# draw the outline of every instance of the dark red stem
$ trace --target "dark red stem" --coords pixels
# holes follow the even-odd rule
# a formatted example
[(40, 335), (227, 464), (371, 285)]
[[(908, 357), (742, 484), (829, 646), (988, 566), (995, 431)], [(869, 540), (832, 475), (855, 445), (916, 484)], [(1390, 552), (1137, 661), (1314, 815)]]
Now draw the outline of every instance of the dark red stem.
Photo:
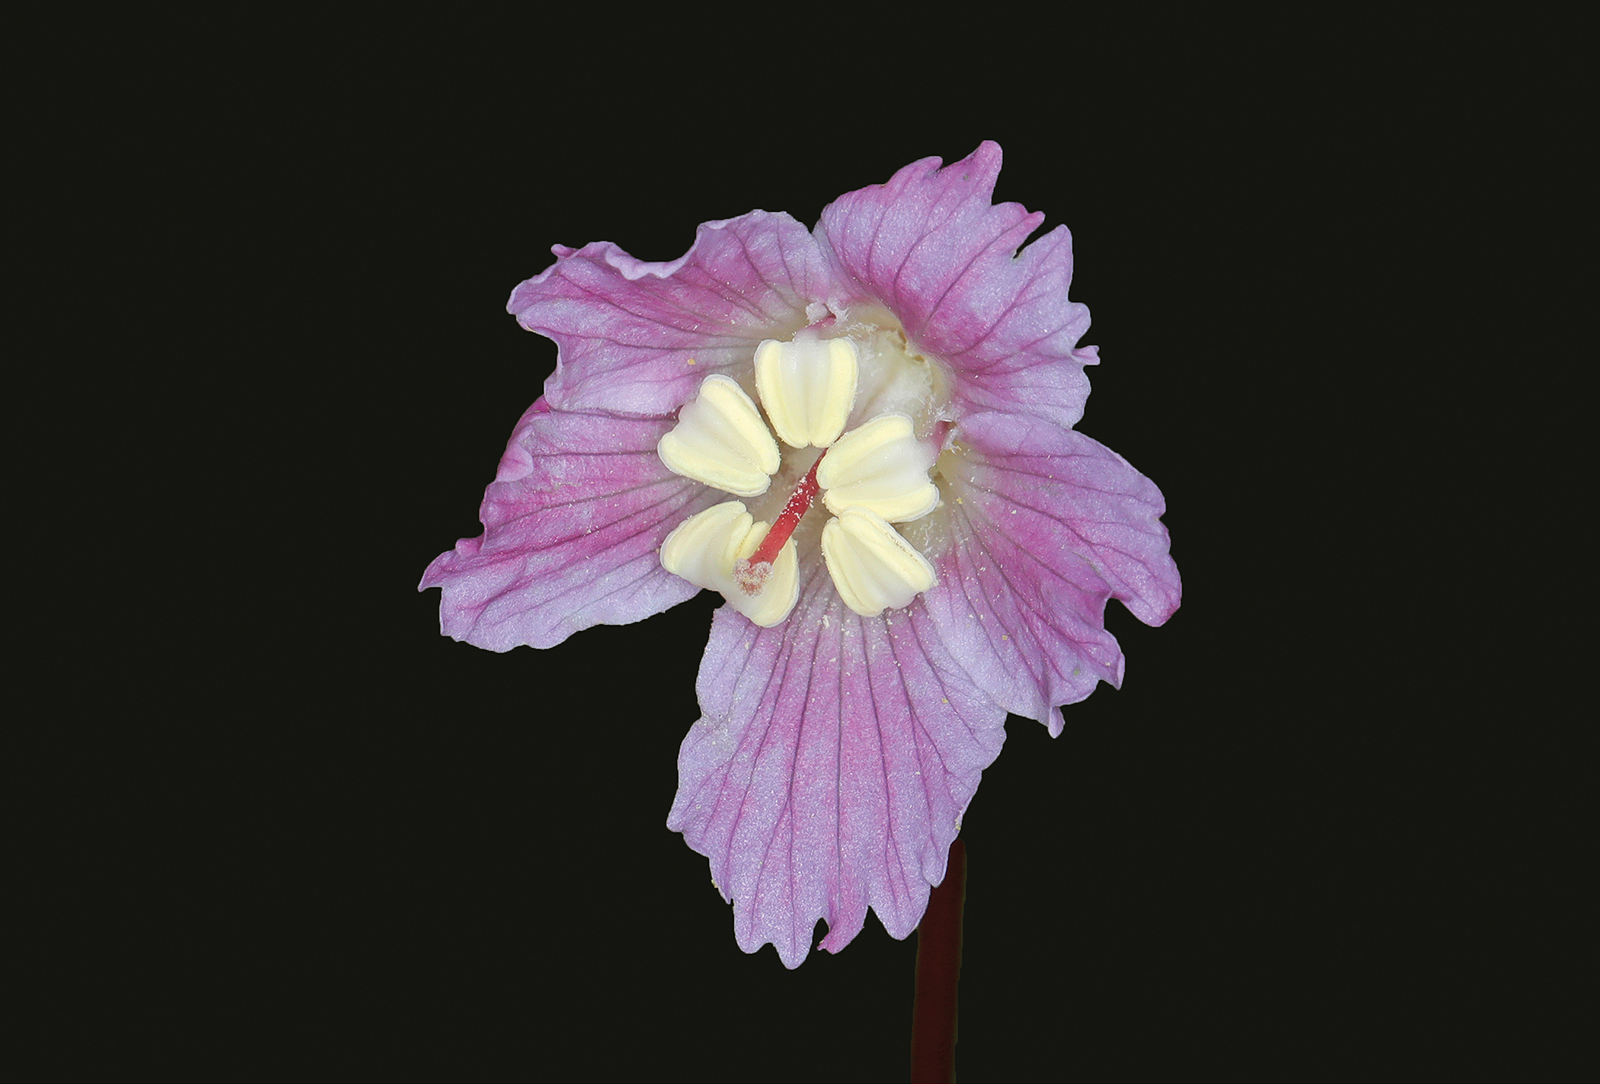
[(932, 890), (927, 910), (918, 928), (918, 938), (913, 1019), (911, 1084), (947, 1084), (954, 1081), (954, 1052), (957, 1039), (957, 992), (960, 967), (965, 884), (964, 842), (958, 837), (951, 845), (944, 882)]

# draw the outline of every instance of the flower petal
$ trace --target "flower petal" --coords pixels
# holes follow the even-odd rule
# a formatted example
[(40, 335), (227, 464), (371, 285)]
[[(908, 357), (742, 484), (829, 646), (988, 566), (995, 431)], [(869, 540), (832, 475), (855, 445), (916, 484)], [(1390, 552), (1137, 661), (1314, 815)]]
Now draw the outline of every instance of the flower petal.
[(997, 144), (985, 142), (969, 157), (941, 170), (939, 158), (927, 158), (899, 170), (889, 182), (847, 194), (824, 209), (816, 233), (838, 277), (830, 303), (836, 307), (877, 302), (899, 318), (911, 342), (923, 353), (942, 358), (956, 370), (955, 396), (962, 411), (989, 409), (1027, 411), (1069, 428), (1081, 418), (1090, 387), (1082, 368), (1097, 361), (1093, 350), (1073, 350), (1090, 323), (1087, 307), (1067, 300), (1072, 268), (1070, 233), (1061, 226), (1016, 253), (1044, 217), (1015, 203), (990, 204), (1002, 156)]
[(746, 380), (755, 345), (767, 338), (786, 338), (809, 322), (805, 309), (826, 294), (827, 273), (818, 247), (806, 228), (786, 214), (755, 211), (738, 218), (702, 224), (687, 255), (665, 264), (638, 261), (610, 242), (591, 243), (579, 251), (556, 245), (557, 264), (514, 289), (508, 307), (523, 327), (551, 337), (560, 347), (557, 369), (546, 385), (545, 395), (554, 409), (597, 410), (626, 415), (667, 415), (679, 409), (706, 375), (742, 364)]
[(717, 612), (697, 685), (703, 715), (685, 738), (679, 757), (679, 789), (667, 822), (695, 851), (709, 856), (714, 883), (734, 907), (736, 940), (747, 953), (772, 942), (786, 966), (796, 968), (810, 951), (814, 924), (821, 917), (830, 927), (820, 946), (836, 953), (861, 930), (869, 905), (895, 938), (905, 938), (922, 918), (930, 887), (943, 879), (948, 849), (984, 768), (999, 754), (1005, 714), (970, 682), (936, 637), (921, 636), (904, 611), (864, 619), (842, 606), (820, 562), (813, 558), (802, 565), (801, 599), (786, 623), (760, 630), (725, 606)]
[(634, 419), (551, 410), (542, 398), (527, 411), (515, 429), (494, 483), (487, 487), (480, 514), (484, 535), (463, 540), (429, 565), (418, 588), (442, 587), (441, 632), (497, 652), (521, 645), (550, 648), (576, 631), (601, 623), (623, 624), (641, 620), (692, 597), (699, 589), (662, 568), (656, 551), (667, 534), (686, 518), (717, 500), (721, 494), (669, 472), (656, 454), (656, 444), (673, 423), (671, 418)]
[(1090, 559), (1115, 596), (1144, 624), (1161, 626), (1180, 607), (1182, 582), (1171, 554), (1169, 532), (1160, 519), (1167, 509), (1160, 489), (1119, 454), (1080, 432), (1069, 431), (1025, 417), (989, 413), (963, 419), (957, 436), (986, 457), (991, 466), (983, 485), (1051, 518), (1050, 531), (1066, 530), (1071, 549)]
[(1085, 699), (1101, 679), (1119, 687), (1125, 663), (1115, 639), (1104, 627), (1105, 600), (1117, 596), (1147, 623), (1159, 624), (1177, 608), (1180, 588), (1165, 529), (1157, 518), (1165, 507), (1155, 486), (1114, 453), (1084, 436), (1035, 419), (989, 413), (967, 417), (957, 426), (958, 466), (940, 467), (947, 484), (950, 547), (934, 559), (940, 585), (924, 596), (924, 611), (910, 610), (920, 625), (925, 620), (979, 687), (1009, 711), (1044, 722), (1055, 735), (1063, 725), (1057, 707)]

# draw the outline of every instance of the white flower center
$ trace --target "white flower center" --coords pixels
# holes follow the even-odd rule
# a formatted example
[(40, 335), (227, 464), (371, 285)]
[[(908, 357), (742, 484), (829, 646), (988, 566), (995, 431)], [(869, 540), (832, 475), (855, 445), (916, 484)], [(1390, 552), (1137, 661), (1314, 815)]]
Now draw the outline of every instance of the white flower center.
[[(799, 479), (795, 489), (770, 522), (756, 520), (742, 501), (726, 501), (685, 520), (663, 541), (659, 556), (665, 568), (697, 585), (717, 591), (754, 623), (768, 628), (786, 619), (798, 599), (798, 555), (793, 533), (819, 493), (832, 516), (820, 531), (819, 548), (839, 596), (854, 611), (868, 617), (906, 605), (936, 583), (932, 565), (892, 525), (924, 518), (940, 504), (939, 490), (928, 477), (939, 451), (928, 439), (937, 375), (924, 359), (910, 359), (901, 336), (897, 348), (878, 325), (856, 323), (841, 336), (824, 339), (808, 328), (788, 342), (763, 341), (754, 354), (754, 382), (767, 418), (789, 451), (780, 451), (749, 392), (728, 375), (708, 376), (657, 447), (663, 463), (673, 472), (743, 498), (767, 494), (774, 473)], [(846, 423), (865, 406), (871, 414), (847, 432)]]

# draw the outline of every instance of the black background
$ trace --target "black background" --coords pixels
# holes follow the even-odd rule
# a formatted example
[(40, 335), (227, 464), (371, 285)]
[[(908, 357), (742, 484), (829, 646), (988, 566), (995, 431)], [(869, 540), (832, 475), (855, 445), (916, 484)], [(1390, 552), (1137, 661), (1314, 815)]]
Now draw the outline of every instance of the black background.
[(1126, 684), (1068, 708), (1061, 738), (1016, 718), (963, 823), (969, 866), (958, 1069), (961, 1079), (1476, 1079), (1568, 1076), (1577, 1009), (1562, 996), (1566, 949), (1540, 916), (1571, 887), (1534, 849), (1563, 795), (1534, 786), (1535, 758), (1431, 676), (1435, 648), (1415, 610), (1434, 585), (1414, 567), (1428, 487), (1393, 486), (1396, 461), (1425, 476), (1429, 443), (1404, 423), (1436, 234), (1458, 211), (1448, 178), (1471, 154), (1452, 125), (1472, 66), (1322, 26), (1173, 28), (1160, 51), (1100, 27), (1017, 49), (1025, 29), (927, 47), (885, 33), (836, 48), (732, 45), (728, 27), (647, 54), (490, 22), (298, 32), (185, 60), (163, 89), (155, 140), (176, 162), (165, 197), (191, 258), (173, 290), (214, 298), (175, 341), (210, 352), (220, 382), (164, 446), (176, 470), (198, 443), (213, 496), (174, 508), (191, 532), (150, 571), (187, 592), (127, 689), (154, 712), (97, 754), (119, 783), (71, 810), (85, 847), (66, 963), (43, 1007), (78, 1026), (60, 1075), (219, 1079), (902, 1080), (908, 1057), (915, 938), (893, 942), (873, 917), (849, 948), (785, 971), (772, 951), (743, 955), (703, 859), (664, 827), (713, 602), (705, 596), (636, 626), (590, 629), (552, 650), (492, 654), (437, 636), (437, 592), (414, 592), (429, 560), (478, 528), (475, 508), (513, 425), (553, 368), (556, 350), (503, 312), (511, 288), (550, 265), (549, 245), (611, 240), (645, 260), (681, 256), (699, 223), (765, 207), (813, 224), (825, 203), (929, 154), (955, 161), (992, 138), (1006, 151), (997, 192), (1072, 228), (1077, 265), (1071, 296), (1088, 304), (1102, 357), (1081, 429), (1124, 455), (1164, 490), (1185, 604), (1161, 630), (1107, 610), (1128, 659)]

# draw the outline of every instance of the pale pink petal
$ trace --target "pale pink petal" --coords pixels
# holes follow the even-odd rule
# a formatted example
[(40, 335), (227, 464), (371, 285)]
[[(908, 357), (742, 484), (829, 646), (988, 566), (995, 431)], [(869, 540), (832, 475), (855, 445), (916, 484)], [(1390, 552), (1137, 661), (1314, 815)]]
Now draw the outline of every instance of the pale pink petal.
[(997, 144), (985, 142), (970, 157), (939, 170), (939, 158), (924, 159), (898, 171), (888, 183), (847, 194), (824, 209), (816, 233), (836, 273), (834, 305), (878, 302), (899, 318), (910, 340), (923, 352), (942, 358), (956, 370), (955, 396), (959, 412), (993, 409), (1027, 411), (1068, 428), (1080, 420), (1090, 387), (1082, 367), (1097, 362), (1093, 349), (1073, 349), (1090, 324), (1086, 306), (1067, 300), (1072, 268), (1070, 234), (1061, 226), (1016, 252), (1044, 217), (1015, 203), (990, 204), (1002, 154)]
[(674, 423), (672, 417), (634, 419), (550, 410), (542, 398), (524, 414), (513, 434), (494, 483), (487, 487), (479, 516), (486, 532), (441, 555), (427, 568), (419, 588), (442, 587), (441, 632), (496, 652), (522, 645), (551, 647), (575, 632), (599, 623), (623, 624), (645, 619), (693, 596), (699, 589), (661, 568), (657, 551), (664, 536), (685, 519), (723, 496), (666, 470), (656, 453), (656, 442)]
[(940, 583), (923, 597), (923, 610), (912, 614), (919, 629), (942, 642), (978, 686), (1009, 712), (1043, 722), (1056, 734), (1063, 723), (1057, 707), (1086, 699), (1101, 679), (1120, 686), (1124, 663), (1114, 636), (1103, 628), (1103, 606), (1111, 591), (1081, 556), (1050, 552), (1051, 539), (1039, 521), (1001, 525), (994, 513), (1006, 514), (1005, 507), (985, 507), (963, 497), (963, 505), (950, 511), (951, 548), (933, 560)]
[(1044, 722), (1056, 734), (1063, 724), (1057, 707), (1085, 699), (1101, 679), (1119, 687), (1125, 664), (1116, 640), (1103, 626), (1106, 599), (1117, 596), (1147, 623), (1160, 624), (1178, 607), (1179, 582), (1158, 517), (1165, 508), (1157, 488), (1119, 457), (1087, 437), (1032, 418), (989, 413), (967, 417), (956, 429), (961, 468), (946, 471), (949, 548), (933, 557), (940, 583), (909, 611), (920, 629), (925, 625), (961, 663), (977, 685), (1009, 711)]
[(676, 412), (708, 374), (742, 366), (747, 376), (755, 345), (765, 338), (785, 338), (809, 322), (806, 307), (827, 295), (827, 273), (819, 248), (805, 227), (786, 214), (755, 211), (738, 218), (703, 224), (686, 256), (664, 264), (638, 261), (610, 242), (592, 243), (579, 250), (556, 245), (557, 264), (515, 288), (507, 307), (523, 327), (551, 337), (560, 346), (557, 370), (546, 384), (545, 396), (555, 409), (604, 411), (624, 415), (664, 415)]
[(1012, 501), (1021, 516), (1030, 508), (1047, 517), (1072, 550), (1088, 558), (1119, 600), (1145, 625), (1160, 626), (1180, 607), (1182, 582), (1170, 551), (1170, 533), (1160, 519), (1167, 509), (1160, 489), (1119, 454), (1080, 432), (1063, 430), (1029, 417), (990, 413), (963, 418), (956, 435), (986, 459), (987, 469), (973, 472), (979, 486)]
[(703, 716), (685, 738), (679, 757), (679, 789), (667, 824), (710, 860), (713, 880), (733, 904), (736, 941), (748, 953), (772, 942), (787, 967), (797, 967), (811, 950), (814, 923), (821, 917), (830, 928), (820, 947), (837, 952), (861, 930), (869, 905), (893, 937), (905, 938), (922, 918), (931, 885), (942, 881), (949, 846), (985, 767), (999, 754), (1005, 713), (974, 687), (937, 639), (922, 635), (903, 611), (865, 619), (844, 608), (819, 560), (803, 564), (800, 602), (785, 624), (760, 630), (726, 606), (717, 612), (697, 686)]

